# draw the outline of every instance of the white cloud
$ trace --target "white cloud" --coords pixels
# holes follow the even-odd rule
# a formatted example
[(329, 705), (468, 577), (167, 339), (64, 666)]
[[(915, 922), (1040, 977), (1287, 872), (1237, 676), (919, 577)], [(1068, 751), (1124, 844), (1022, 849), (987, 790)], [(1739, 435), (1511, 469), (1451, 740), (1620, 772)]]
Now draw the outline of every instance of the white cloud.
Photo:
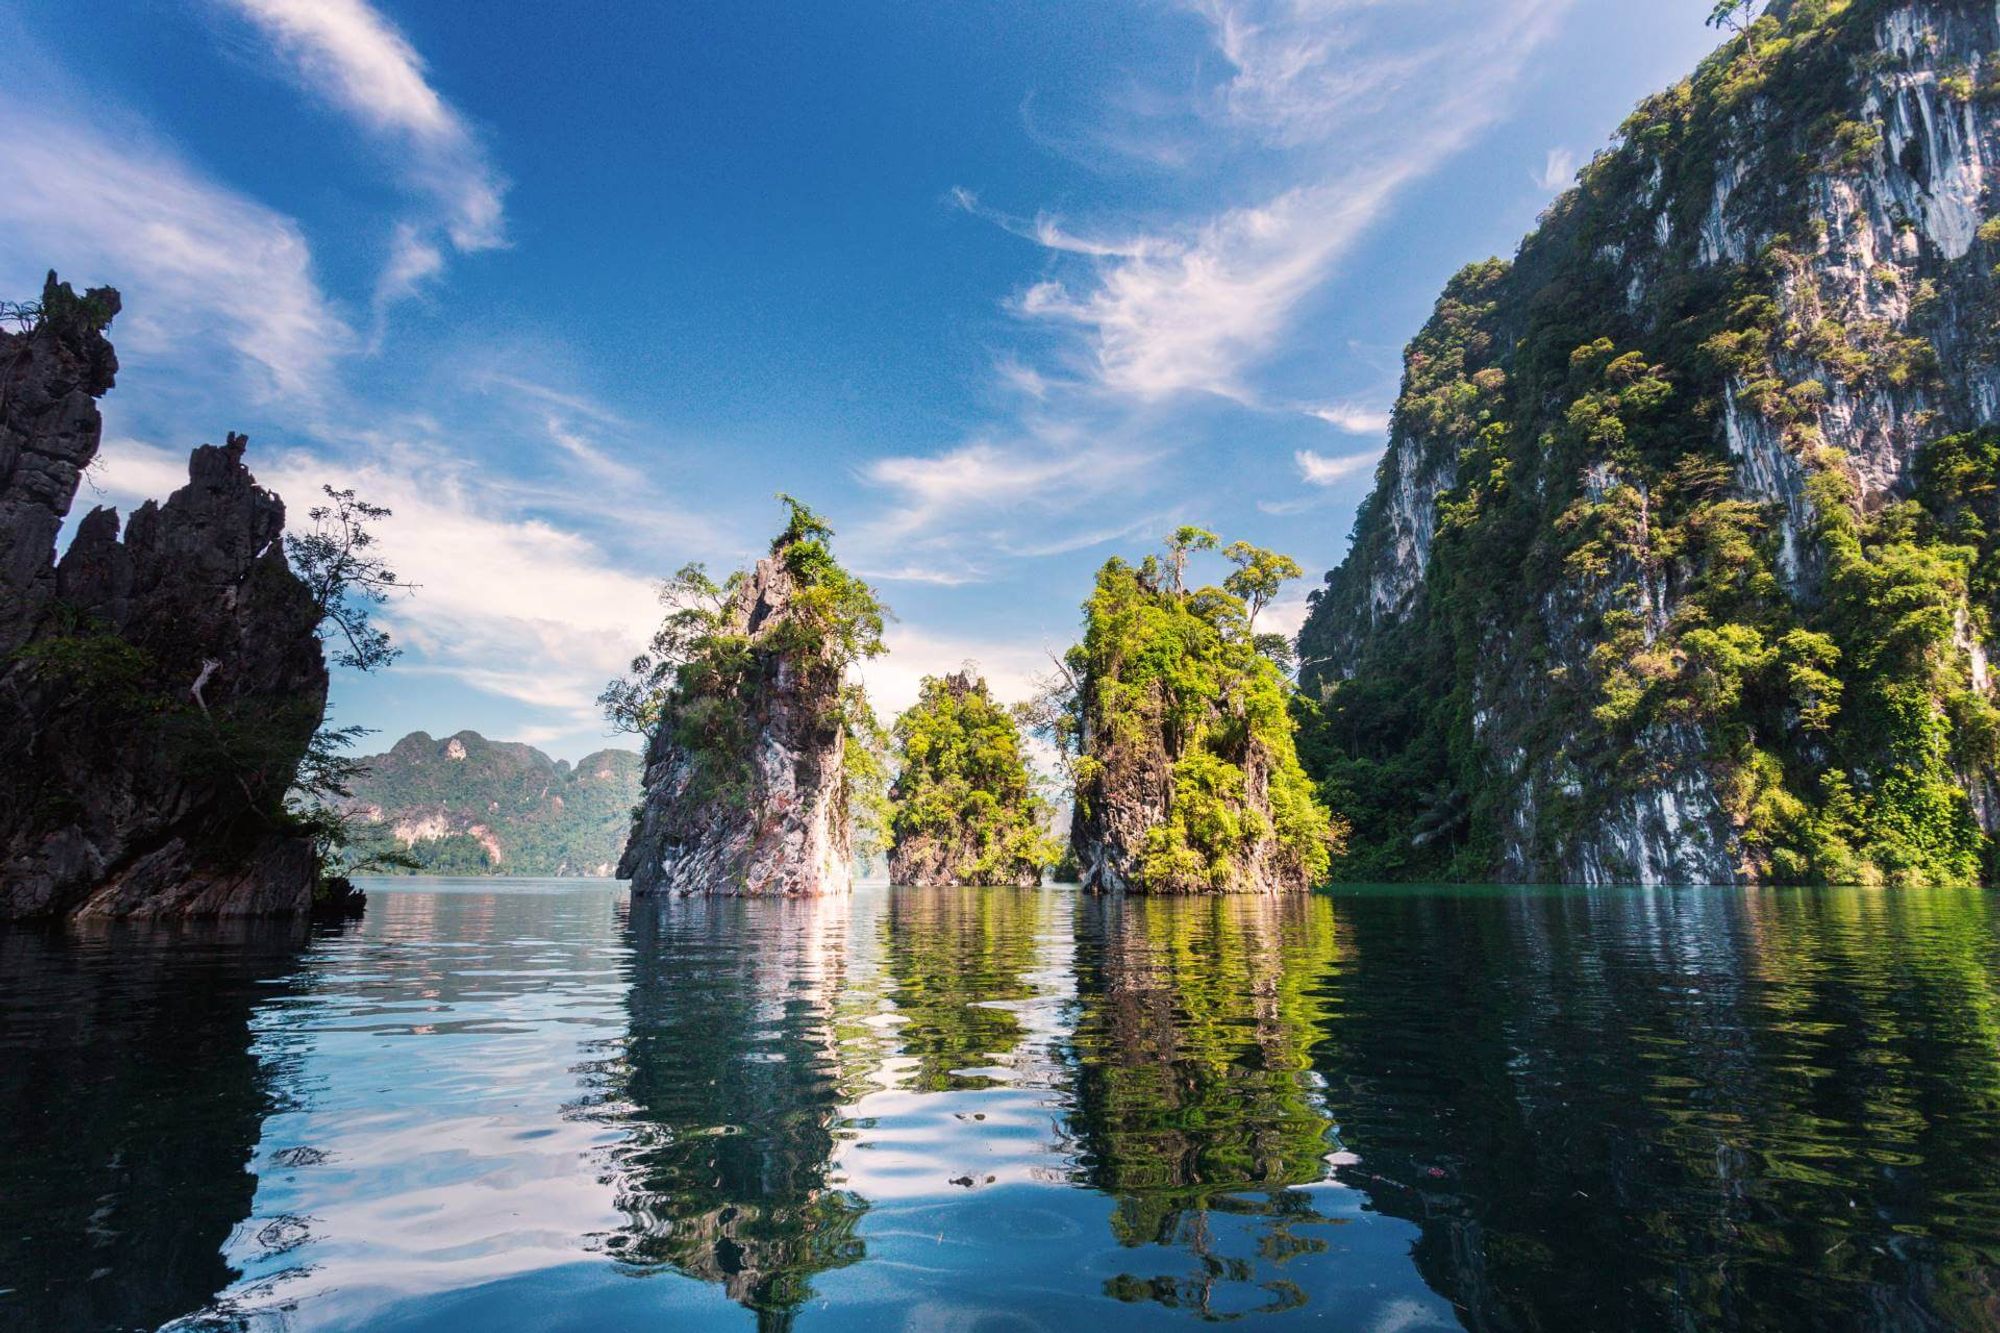
[(1577, 167), (1575, 152), (1563, 147), (1548, 149), (1543, 167), (1539, 173), (1531, 172), (1530, 176), (1540, 188), (1554, 193), (1567, 189), (1573, 181)]
[[(854, 531), (847, 547), (858, 568), (872, 577), (952, 586), (988, 579), (993, 558), (1053, 554), (1088, 546), (1109, 538), (1062, 530), (1105, 495), (1123, 493), (1155, 455), (1111, 437), (1094, 436), (1077, 423), (1039, 416), (1023, 423), (1018, 433), (1004, 440), (977, 439), (933, 455), (896, 455), (875, 460), (862, 469), (863, 479), (893, 494), (893, 504)], [(1089, 514), (1090, 531), (1103, 528), (1102, 513)]]
[(1292, 190), (1260, 206), (1232, 209), (1202, 224), (1186, 237), (1147, 236), (1086, 251), (1099, 260), (1088, 278), (1076, 284), (1052, 279), (1032, 285), (1014, 301), (1022, 316), (1066, 324), (1086, 334), (1093, 377), (1105, 388), (1149, 402), (1182, 391), (1202, 391), (1247, 402), (1252, 395), (1242, 379), (1245, 366), (1271, 348), (1293, 309), (1375, 216), (1406, 168), (1350, 176), (1337, 184)]
[(902, 624), (891, 625), (883, 638), (890, 651), (859, 667), (870, 698), (884, 724), (915, 702), (922, 677), (949, 674), (970, 663), (987, 682), (995, 699), (1005, 705), (1025, 700), (1034, 692), (1036, 681), (1051, 670), (1051, 654), (1061, 652), (1066, 645), (1023, 643), (1019, 640), (993, 640), (937, 634)]
[(551, 440), (567, 455), (578, 463), (588, 472), (630, 494), (647, 488), (647, 478), (639, 469), (613, 459), (588, 438), (568, 426), (559, 416), (550, 415), (545, 418), (546, 430)]
[(1366, 407), (1351, 403), (1336, 403), (1306, 409), (1309, 414), (1349, 434), (1369, 435), (1387, 432), (1391, 421), (1391, 413), (1383, 409)]
[(966, 190), (954, 194), (959, 205), (1037, 242), (1074, 270), (1036, 281), (1012, 299), (1017, 314), (1072, 329), (1081, 341), (1075, 360), (1098, 387), (1146, 402), (1185, 392), (1204, 392), (1248, 403), (1257, 401), (1247, 373), (1279, 343), (1301, 301), (1316, 290), (1402, 186), (1435, 170), (1498, 116), (1527, 56), (1551, 34), (1570, 0), (1517, 0), (1474, 8), (1443, 2), (1414, 6), (1368, 3), (1213, 3), (1198, 5), (1234, 74), (1218, 91), (1213, 116), (1228, 134), (1248, 134), (1286, 151), (1297, 184), (1193, 222), (1137, 228), (1102, 227), (1091, 237), (1041, 214), (1031, 224), (989, 208)]
[(411, 223), (398, 223), (393, 234), (389, 259), (377, 281), (375, 303), (378, 314), (389, 305), (416, 294), (424, 283), (440, 274), (444, 266), (444, 257), (439, 247)]
[[(1404, 6), (1369, 2), (1299, 3), (1295, 0), (1199, 0), (1189, 6), (1209, 23), (1216, 48), (1233, 69), (1232, 77), (1219, 90), (1215, 106), (1227, 120), (1283, 147), (1325, 140), (1345, 130), (1356, 107), (1377, 104), (1438, 63), (1434, 31), (1424, 33), (1412, 48), (1397, 49), (1396, 23)], [(1355, 50), (1366, 47), (1366, 58), (1354, 58)]]
[(1299, 450), (1294, 453), (1294, 460), (1304, 481), (1315, 486), (1329, 486), (1345, 478), (1372, 468), (1381, 457), (1382, 450), (1376, 449), (1329, 457), (1310, 450)]
[(587, 418), (600, 425), (621, 428), (629, 426), (624, 418), (602, 404), (580, 394), (559, 389), (498, 370), (490, 370), (473, 377), (473, 386), (483, 389), (498, 387)]
[[(440, 214), (422, 230), (440, 229), (458, 252), (474, 252), (504, 245), (503, 198), (506, 186), (462, 116), (429, 82), (421, 58), (407, 39), (365, 0), (225, 0), (263, 33), (306, 89), (350, 115), (367, 130), (392, 144), (397, 165), (414, 189), (432, 198)], [(399, 225), (390, 260), (378, 285), (378, 302), (394, 301), (414, 292), (417, 282), (440, 271), (443, 255), (407, 221)]]
[(1081, 452), (1067, 454), (1035, 452), (979, 440), (939, 454), (927, 456), (890, 456), (872, 461), (863, 472), (868, 480), (900, 492), (905, 504), (890, 521), (890, 529), (915, 530), (949, 514), (1016, 503), (1083, 476), (1091, 469), (1091, 459)]
[(1257, 621), (1258, 633), (1274, 632), (1283, 634), (1287, 639), (1294, 639), (1312, 609), (1308, 601), (1309, 589), (1294, 584), (1263, 609)]
[(14, 297), (39, 292), (41, 269), (54, 266), (68, 279), (119, 286), (128, 309), (118, 322), (119, 348), (129, 360), (154, 357), (210, 361), (218, 340), (257, 369), (260, 393), (312, 398), (325, 391), (332, 362), (353, 344), (351, 331), (318, 288), (307, 243), (295, 222), (234, 191), (206, 180), (171, 151), (126, 127), (116, 132), (0, 97), (0, 231), (7, 259), (0, 263)]

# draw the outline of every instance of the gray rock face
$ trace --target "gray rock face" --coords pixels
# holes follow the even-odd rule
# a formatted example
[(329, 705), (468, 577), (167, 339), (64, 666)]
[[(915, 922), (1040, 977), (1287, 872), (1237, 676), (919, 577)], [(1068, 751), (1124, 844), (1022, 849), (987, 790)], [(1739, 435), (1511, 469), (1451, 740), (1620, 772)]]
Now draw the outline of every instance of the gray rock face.
[(79, 300), (51, 279), (39, 325), (0, 337), (0, 870), (0, 918), (296, 915), (309, 911), (316, 873), (311, 844), (270, 823), (323, 712), (328, 680), (316, 632), (318, 609), (282, 553), (284, 505), (243, 467), (244, 437), (192, 451), (188, 486), (135, 512), (121, 540), (117, 512), (99, 507), (85, 517), (59, 564), (52, 546), (102, 434), (95, 398), (110, 388), (117, 363), (102, 330), (118, 307), (117, 293), (99, 290)]
[(840, 675), (784, 643), (796, 588), (782, 548), (759, 562), (737, 592), (726, 631), (748, 638), (750, 664), (735, 695), (720, 702), (733, 723), (729, 742), (696, 750), (681, 739), (686, 707), (668, 717), (648, 744), (642, 805), (617, 873), (639, 894), (802, 895), (845, 894), (852, 889), (852, 844), (844, 769), (846, 737), (840, 714)]

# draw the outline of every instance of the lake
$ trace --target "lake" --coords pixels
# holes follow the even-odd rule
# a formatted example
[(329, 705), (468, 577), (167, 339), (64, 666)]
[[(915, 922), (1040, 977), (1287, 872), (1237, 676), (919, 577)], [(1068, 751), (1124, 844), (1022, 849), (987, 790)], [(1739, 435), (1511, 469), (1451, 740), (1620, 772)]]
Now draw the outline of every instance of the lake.
[(308, 938), (248, 926), (0, 932), (0, 1328), (449, 1330), (707, 1328), (1121, 1329), (1240, 1317), (1247, 1326), (1412, 1329), (2000, 1327), (2000, 901), (1982, 891), (1352, 888), (1297, 899), (1101, 900), (1070, 891), (861, 889), (850, 901), (640, 900), (603, 881), (442, 881), (370, 880), (367, 918)]

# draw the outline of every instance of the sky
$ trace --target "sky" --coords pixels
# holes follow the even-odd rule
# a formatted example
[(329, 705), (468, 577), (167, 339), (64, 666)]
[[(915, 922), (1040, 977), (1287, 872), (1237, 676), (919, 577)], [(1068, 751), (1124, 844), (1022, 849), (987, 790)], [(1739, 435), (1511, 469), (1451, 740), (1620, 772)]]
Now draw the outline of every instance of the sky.
[(1136, 558), (1182, 521), (1293, 554), (1309, 572), (1265, 618), (1296, 629), (1308, 590), (1339, 559), (1385, 443), (1402, 351), (1454, 270), (1514, 247), (1641, 96), (1684, 75), (1714, 43), (1705, 0), (1248, 0), (787, 4), (726, 0), (641, 5), (375, 0), (1, 0), (0, 297), (33, 297), (45, 272), (122, 290), (119, 385), (104, 399), (105, 447), (74, 512), (164, 496), (184, 481), (187, 451), (237, 429), (252, 437), (246, 462), (300, 522), (323, 484), (390, 507), (379, 544), (412, 591), (380, 611), (404, 656), (382, 674), (336, 673), (334, 719), (396, 736), (473, 729), (572, 759), (613, 743), (593, 701), (658, 622), (657, 582), (691, 560), (720, 573), (756, 558), (782, 523), (781, 490), (825, 514), (841, 558), (873, 583), (897, 616), (866, 681), (884, 718), (913, 700), (918, 678), (972, 661), (1011, 700), (1074, 638), (1094, 570), (1114, 553)]

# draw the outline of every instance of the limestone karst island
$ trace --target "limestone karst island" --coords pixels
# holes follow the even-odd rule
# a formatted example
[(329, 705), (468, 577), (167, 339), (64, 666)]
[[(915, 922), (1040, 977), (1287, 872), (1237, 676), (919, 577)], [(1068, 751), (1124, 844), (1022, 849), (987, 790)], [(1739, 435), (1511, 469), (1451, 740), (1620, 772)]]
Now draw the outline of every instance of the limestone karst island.
[(1083, 1329), (2000, 1330), (2000, 232), (2000, 7), (1991, 0), (1233, 0), (886, 6), (420, 4), (420, 0), (0, 0), (0, 1094), (0, 1330), (70, 1333)]

